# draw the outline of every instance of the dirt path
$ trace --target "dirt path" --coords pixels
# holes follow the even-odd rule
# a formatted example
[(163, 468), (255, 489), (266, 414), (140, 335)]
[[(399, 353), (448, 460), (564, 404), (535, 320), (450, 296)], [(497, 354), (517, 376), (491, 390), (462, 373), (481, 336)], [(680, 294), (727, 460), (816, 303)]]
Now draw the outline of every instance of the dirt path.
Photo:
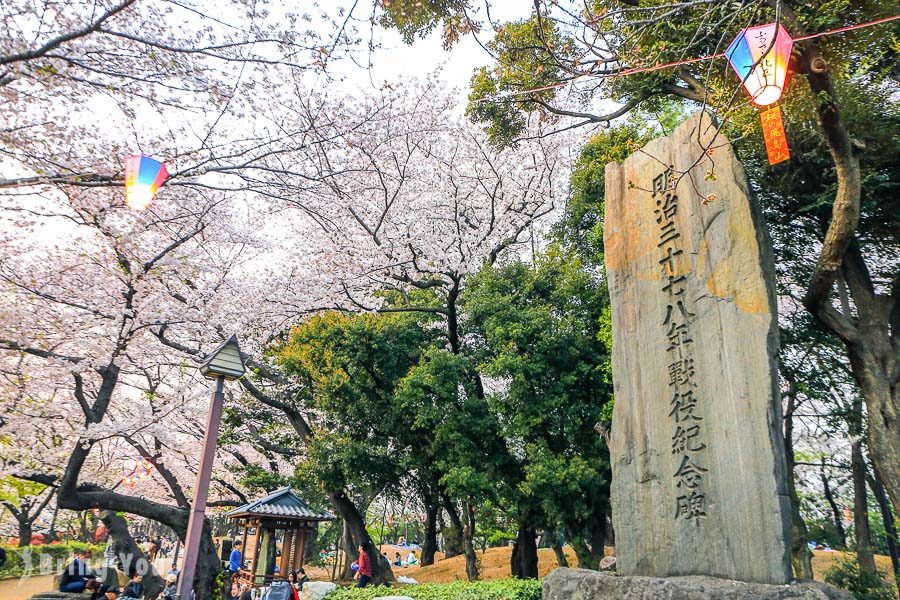
[(53, 590), (53, 575), (48, 575), (44, 576), (38, 576), (20, 579), (19, 578), (0, 580), (0, 600), (24, 600), (37, 593)]

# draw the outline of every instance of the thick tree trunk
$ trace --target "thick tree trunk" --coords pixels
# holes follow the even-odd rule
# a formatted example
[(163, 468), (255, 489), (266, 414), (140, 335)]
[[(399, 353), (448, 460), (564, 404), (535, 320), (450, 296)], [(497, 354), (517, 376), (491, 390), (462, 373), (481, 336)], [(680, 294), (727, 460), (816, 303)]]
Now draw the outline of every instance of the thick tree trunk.
[(476, 553), (474, 545), (474, 535), (476, 524), (475, 509), (470, 501), (463, 502), (463, 513), (465, 521), (463, 528), (463, 538), (464, 550), (466, 561), (466, 573), (469, 581), (475, 581), (479, 579), (478, 559)]
[(900, 547), (898, 547), (898, 538), (896, 529), (894, 525), (894, 516), (887, 498), (885, 490), (876, 472), (867, 478), (870, 487), (879, 506), (886, 533), (886, 540), (894, 574), (898, 587), (900, 587)]
[(26, 547), (31, 545), (32, 534), (33, 534), (32, 521), (26, 517), (27, 518), (17, 518), (18, 524), (19, 534), (18, 547)]
[(854, 527), (856, 542), (856, 553), (860, 567), (874, 572), (876, 567), (872, 550), (867, 501), (866, 468), (861, 449), (861, 440), (856, 440), (852, 443), (851, 452), (851, 462), (854, 493)]
[(854, 492), (854, 529), (856, 544), (857, 559), (861, 568), (874, 572), (876, 567), (872, 550), (867, 501), (867, 485), (866, 481), (867, 467), (862, 451), (862, 441), (861, 437), (863, 429), (862, 401), (858, 397), (853, 400), (849, 426), (849, 431), (851, 438), (851, 469)]
[(796, 394), (790, 393), (785, 395), (788, 402), (784, 420), (784, 439), (788, 478), (788, 491), (791, 504), (792, 530), (792, 538), (791, 559), (794, 575), (798, 579), (813, 580), (813, 574), (811, 561), (813, 555), (808, 545), (808, 530), (800, 512), (800, 500), (796, 490), (795, 469), (796, 468), (793, 444), (793, 416), (796, 406)]
[(49, 534), (50, 541), (58, 541), (59, 535), (56, 528), (59, 508), (57, 504), (54, 508), (52, 516), (48, 536)]
[(424, 538), (421, 554), (421, 565), (426, 566), (434, 564), (437, 547), (437, 519), (439, 508), (437, 505), (428, 505), (426, 508), (426, 514)]
[[(100, 519), (107, 528), (117, 562), (117, 567), (130, 577), (137, 573), (143, 574), (143, 584), (148, 597), (154, 597), (164, 588), (158, 573), (153, 569), (148, 558), (140, 549), (134, 541), (129, 531), (126, 520), (118, 514), (112, 511), (105, 510), (101, 512)], [(112, 583), (116, 577), (107, 576), (106, 583)]]
[[(883, 343), (877, 345), (865, 343), (860, 347), (851, 347), (848, 353), (854, 377), (858, 383), (867, 407), (868, 427), (867, 444), (874, 468), (878, 473), (891, 500), (895, 515), (900, 509), (900, 385), (892, 386), (882, 365), (895, 365), (897, 357), (891, 356), (890, 341), (884, 338)], [(888, 345), (879, 352), (874, 349)], [(871, 336), (880, 334), (872, 331)], [(896, 372), (897, 366), (890, 366)], [(887, 337), (882, 331), (880, 336)]]
[(842, 515), (840, 510), (836, 503), (831, 489), (830, 482), (825, 469), (825, 460), (823, 457), (821, 466), (820, 475), (823, 486), (823, 492), (832, 512), (833, 521), (837, 532), (840, 538), (842, 546), (846, 547), (846, 534), (842, 522)]
[(550, 545), (553, 550), (559, 567), (569, 567), (568, 561), (563, 549), (561, 541), (561, 537), (557, 532), (553, 531), (554, 532), (548, 532), (550, 536)]
[(447, 496), (442, 496), (443, 504), (448, 516), (450, 524), (443, 532), (444, 540), (444, 554), (445, 558), (451, 558), (463, 554), (464, 550), (462, 537), (463, 535), (463, 525), (460, 517), (455, 505)]
[(523, 522), (520, 522), (515, 542), (513, 547), (511, 559), (511, 573), (513, 577), (522, 579), (538, 577), (538, 564), (537, 547), (535, 541), (536, 535), (536, 531)]
[(79, 533), (80, 541), (88, 543), (93, 542), (92, 535), (88, 530), (87, 521), (87, 515), (88, 511), (82, 510), (79, 514)]
[(354, 542), (352, 534), (345, 521), (342, 526), (341, 543), (343, 550), (343, 562), (339, 570), (340, 574), (340, 579), (347, 581), (351, 581), (354, 576), (351, 566), (354, 562), (358, 561), (358, 545)]
[(366, 529), (364, 518), (352, 500), (342, 491), (328, 493), (336, 512), (343, 520), (347, 531), (352, 539), (352, 551), (355, 556), (358, 545), (368, 543), (370, 548), (368, 552), (371, 562), (373, 574), (372, 583), (376, 585), (386, 583), (393, 582), (395, 578), (388, 560), (378, 552), (377, 548), (373, 543)]

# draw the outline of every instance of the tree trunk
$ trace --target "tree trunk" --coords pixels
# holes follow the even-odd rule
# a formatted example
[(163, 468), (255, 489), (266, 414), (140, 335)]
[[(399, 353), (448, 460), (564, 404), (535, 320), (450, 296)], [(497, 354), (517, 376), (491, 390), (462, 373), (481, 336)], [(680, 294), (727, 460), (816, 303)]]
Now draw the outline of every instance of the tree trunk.
[(796, 395), (793, 391), (794, 387), (792, 383), (790, 393), (785, 395), (788, 402), (784, 420), (784, 439), (788, 478), (787, 482), (789, 496), (791, 504), (792, 534), (791, 560), (795, 578), (809, 580), (813, 579), (813, 574), (811, 562), (813, 555), (808, 545), (808, 530), (800, 512), (800, 500), (796, 490), (795, 471), (796, 467), (793, 444), (793, 417), (796, 407)]
[(56, 529), (59, 507), (56, 505), (53, 512), (50, 525), (49, 532), (50, 541), (58, 541), (59, 535)]
[(370, 548), (368, 552), (372, 567), (372, 583), (376, 585), (393, 582), (395, 578), (389, 561), (379, 553), (372, 541), (366, 528), (364, 518), (352, 500), (342, 491), (328, 493), (335, 510), (344, 522), (346, 530), (350, 535), (352, 543), (351, 548), (348, 548), (348, 560), (351, 549), (356, 556), (358, 546), (364, 543), (368, 543)]
[(463, 554), (464, 550), (462, 537), (464, 528), (460, 517), (454, 504), (447, 496), (443, 496), (443, 505), (448, 514), (450, 525), (443, 531), (444, 539), (444, 554), (445, 558), (451, 558)]
[(32, 527), (33, 521), (29, 519), (26, 514), (21, 517), (17, 517), (19, 533), (18, 547), (25, 547), (30, 546), (33, 533), (33, 529)]
[[(101, 512), (100, 519), (107, 528), (113, 551), (116, 557), (118, 568), (130, 578), (137, 573), (143, 574), (143, 583), (147, 596), (152, 597), (162, 591), (163, 585), (158, 573), (156, 573), (149, 561), (134, 541), (129, 531), (126, 520), (122, 516), (112, 511), (106, 510)], [(107, 576), (107, 583), (113, 582), (116, 578)]]
[(78, 513), (79, 515), (79, 531), (80, 541), (87, 543), (93, 542), (93, 537), (88, 530), (87, 519), (87, 515), (89, 511), (83, 510)]
[(578, 560), (578, 567), (584, 569), (598, 570), (600, 562), (605, 555), (605, 540), (603, 536), (597, 532), (589, 532), (587, 536), (568, 530), (567, 535)]
[(898, 538), (896, 529), (894, 525), (894, 516), (887, 498), (885, 490), (876, 472), (867, 478), (870, 487), (878, 503), (885, 529), (887, 545), (893, 568), (896, 583), (900, 588), (900, 547), (898, 547)]
[(463, 539), (466, 562), (466, 573), (469, 581), (475, 581), (479, 579), (478, 559), (476, 553), (474, 545), (474, 535), (476, 524), (475, 511), (474, 507), (468, 499), (463, 505), (463, 511), (465, 522), (463, 529)]
[(860, 567), (874, 572), (876, 568), (872, 548), (868, 512), (867, 499), (866, 468), (861, 449), (861, 440), (857, 440), (852, 443), (851, 450), (851, 461), (854, 492), (854, 527), (857, 557)]
[(851, 348), (848, 354), (855, 379), (858, 383), (867, 407), (868, 425), (867, 444), (874, 468), (878, 471), (884, 486), (892, 502), (894, 513), (900, 510), (900, 386), (892, 387), (887, 376), (881, 368), (882, 361), (893, 362), (886, 354), (890, 351), (874, 352), (865, 344), (861, 349)]
[(353, 562), (358, 561), (358, 545), (354, 542), (352, 534), (345, 521), (342, 526), (341, 541), (341, 546), (343, 549), (343, 562), (339, 570), (340, 574), (340, 579), (347, 581), (352, 581), (354, 576), (351, 566)]
[(570, 533), (568, 537), (578, 560), (578, 568), (598, 570), (600, 559), (594, 554), (582, 535), (573, 535)]
[(851, 469), (854, 492), (854, 528), (857, 558), (861, 568), (875, 572), (876, 567), (872, 550), (867, 501), (867, 485), (866, 481), (867, 467), (862, 451), (863, 416), (861, 399), (857, 396), (853, 399), (849, 425), (849, 431), (851, 439)]
[(550, 536), (550, 545), (553, 550), (559, 567), (569, 567), (568, 561), (563, 549), (561, 541), (561, 537), (557, 532), (554, 531), (548, 532)]
[[(880, 475), (896, 512), (900, 507), (900, 387), (895, 383), (900, 355), (897, 337), (900, 326), (900, 274), (895, 274), (888, 294), (877, 292), (855, 238), (860, 216), (862, 176), (857, 148), (842, 118), (828, 64), (823, 58), (814, 40), (797, 43), (798, 64), (805, 75), (814, 96), (818, 98), (816, 109), (820, 129), (834, 163), (837, 185), (831, 216), (815, 268), (803, 300), (806, 309), (841, 339), (847, 349), (853, 375), (860, 387), (868, 412), (868, 447), (874, 467)], [(856, 317), (847, 311), (838, 311), (831, 304), (832, 291), (841, 268), (857, 310)], [(798, 21), (789, 2), (768, 1), (771, 6), (780, 5), (785, 26), (798, 37), (807, 33)]]
[(842, 547), (846, 547), (846, 534), (842, 522), (842, 514), (834, 499), (829, 480), (825, 468), (825, 460), (823, 456), (821, 466), (820, 475), (823, 486), (823, 492), (832, 512), (833, 520), (836, 530), (840, 538)]
[(511, 573), (513, 577), (521, 579), (532, 578), (536, 579), (538, 576), (538, 564), (537, 547), (535, 541), (536, 535), (536, 531), (523, 522), (520, 522), (515, 542), (513, 547), (511, 559)]
[(421, 554), (421, 565), (426, 566), (434, 564), (435, 560), (435, 554), (437, 550), (437, 518), (439, 510), (439, 506), (432, 504), (426, 505), (426, 514), (424, 538)]

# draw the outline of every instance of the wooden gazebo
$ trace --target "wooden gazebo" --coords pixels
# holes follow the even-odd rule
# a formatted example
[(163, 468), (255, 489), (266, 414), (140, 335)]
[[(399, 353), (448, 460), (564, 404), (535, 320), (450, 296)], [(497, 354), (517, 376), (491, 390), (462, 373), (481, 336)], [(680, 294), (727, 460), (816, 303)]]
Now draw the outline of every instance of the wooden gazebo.
[[(265, 497), (225, 513), (228, 518), (236, 520), (243, 528), (242, 541), (243, 556), (245, 564), (249, 561), (250, 568), (240, 570), (238, 580), (256, 587), (266, 585), (276, 578), (287, 578), (289, 572), (302, 567), (308, 538), (316, 536), (318, 522), (334, 520), (334, 515), (328, 512), (314, 510), (290, 488), (282, 488)], [(280, 541), (281, 547), (280, 556), (276, 549)]]

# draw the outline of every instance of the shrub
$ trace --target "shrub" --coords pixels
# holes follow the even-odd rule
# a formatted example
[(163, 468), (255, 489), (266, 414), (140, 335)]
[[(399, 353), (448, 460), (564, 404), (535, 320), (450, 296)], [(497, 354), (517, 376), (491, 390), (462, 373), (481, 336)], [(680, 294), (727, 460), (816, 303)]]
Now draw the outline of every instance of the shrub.
[(894, 600), (896, 597), (891, 585), (887, 580), (884, 572), (879, 570), (873, 571), (861, 568), (855, 559), (841, 559), (826, 571), (825, 576), (826, 583), (845, 589), (853, 594), (857, 600)]
[(400, 590), (387, 591), (385, 587), (377, 586), (362, 589), (352, 588), (340, 588), (333, 594), (329, 596), (329, 600), (370, 600), (376, 597), (393, 594), (409, 596), (417, 600), (541, 600), (541, 582), (537, 580), (522, 580), (510, 579), (506, 580), (470, 582), (458, 582), (443, 584), (426, 584), (405, 586)]
[(104, 547), (76, 542), (66, 544), (56, 544), (22, 547), (15, 547), (3, 546), (7, 554), (7, 561), (0, 571), (0, 579), (4, 579), (41, 574), (57, 573), (65, 563), (77, 550), (90, 549), (95, 555), (101, 555)]

